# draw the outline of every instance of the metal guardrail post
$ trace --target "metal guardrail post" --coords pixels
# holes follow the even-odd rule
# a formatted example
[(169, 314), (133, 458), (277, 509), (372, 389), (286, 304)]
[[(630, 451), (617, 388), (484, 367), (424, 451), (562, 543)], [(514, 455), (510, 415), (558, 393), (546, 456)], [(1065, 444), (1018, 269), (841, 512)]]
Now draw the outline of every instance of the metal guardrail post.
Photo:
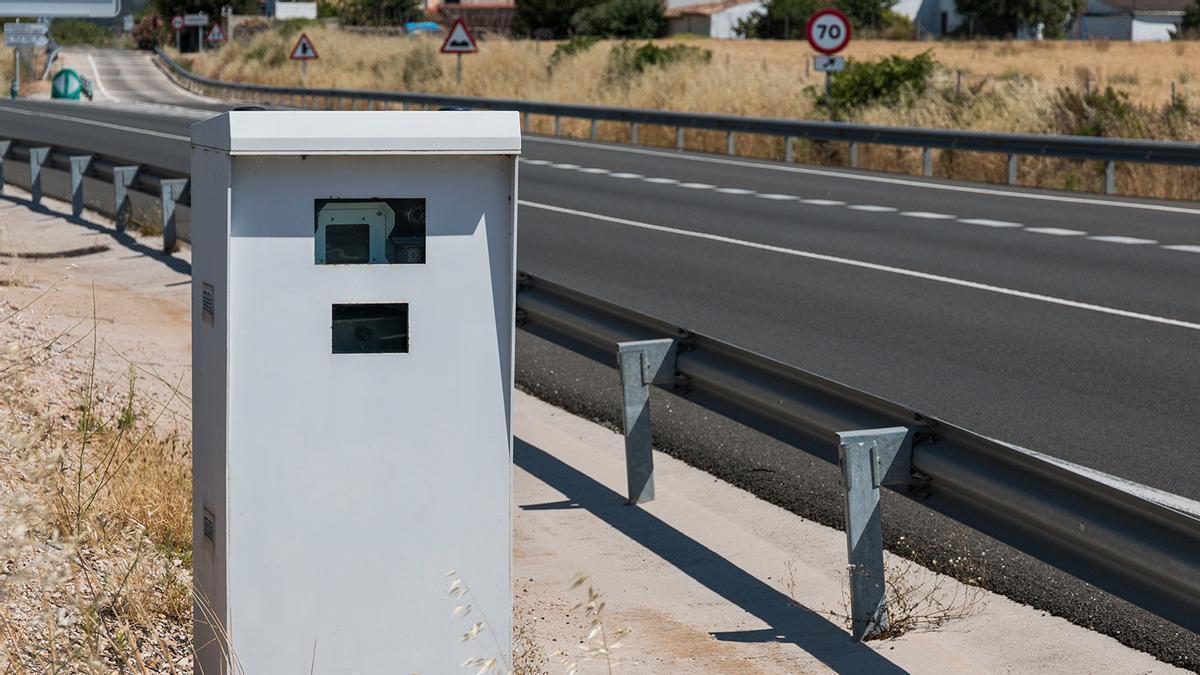
[(1116, 193), (1116, 172), (1115, 162), (1111, 160), (1106, 162), (1105, 175), (1105, 195), (1111, 195)]
[(561, 136), (561, 116), (556, 115), (554, 118), (554, 136)]
[(0, 140), (0, 195), (4, 192), (5, 185), (4, 174), (4, 161), (10, 149), (12, 142), (11, 140)]
[(82, 213), (84, 206), (83, 181), (84, 174), (88, 171), (92, 162), (92, 155), (75, 155), (70, 157), (70, 174), (72, 215), (78, 218)]
[(785, 163), (792, 163), (794, 159), (794, 137), (785, 137)]
[(631, 143), (636, 145), (638, 142), (638, 126), (639, 126), (637, 122), (630, 122), (630, 133)]
[(675, 382), (676, 346), (672, 338), (618, 343), (618, 362), (623, 394), (623, 415), (626, 455), (628, 503), (635, 504), (651, 501), (655, 497), (649, 396), (651, 384)]
[(590, 137), (593, 141), (598, 138), (598, 122), (595, 118), (590, 121)]
[(1018, 181), (1018, 156), (1015, 154), (1009, 154), (1007, 161), (1007, 181), (1008, 185), (1016, 185)]
[(726, 145), (726, 155), (734, 155), (736, 151), (736, 143), (735, 136), (734, 132), (730, 131), (731, 132), (727, 132)]
[(680, 126), (676, 127), (675, 138), (676, 151), (683, 151), (685, 148), (685, 134), (684, 127)]
[(118, 232), (125, 232), (131, 209), (131, 204), (128, 194), (128, 190), (133, 184), (139, 169), (138, 165), (113, 166), (114, 206), (114, 223)]
[(177, 244), (176, 209), (177, 203), (182, 197), (188, 183), (188, 179), (163, 179), (161, 183), (161, 211), (163, 235), (163, 250), (168, 253), (174, 252)]
[(42, 193), (41, 172), (51, 150), (49, 147), (35, 147), (29, 149), (30, 185), (31, 201), (35, 204), (40, 204)]
[(859, 164), (859, 145), (856, 141), (849, 144), (849, 163), (851, 168), (858, 168)]
[(930, 177), (933, 175), (932, 162), (932, 148), (925, 147), (922, 152), (922, 175), (926, 177)]
[(845, 509), (852, 630), (852, 639), (859, 641), (888, 630), (888, 619), (885, 599), (885, 579), (880, 504), (880, 485), (910, 482), (912, 447), (910, 430), (904, 427), (888, 428), (838, 433), (839, 455), (845, 499)]

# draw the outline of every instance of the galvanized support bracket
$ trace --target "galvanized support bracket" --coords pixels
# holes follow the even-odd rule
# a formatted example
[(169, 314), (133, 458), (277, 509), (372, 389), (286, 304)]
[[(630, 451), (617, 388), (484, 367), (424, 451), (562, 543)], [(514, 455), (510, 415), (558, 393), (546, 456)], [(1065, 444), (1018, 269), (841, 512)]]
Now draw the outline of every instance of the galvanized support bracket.
[(794, 137), (789, 136), (785, 138), (785, 162), (792, 163), (794, 159)]
[(1007, 171), (1007, 179), (1008, 185), (1016, 185), (1018, 181), (1018, 156), (1014, 154), (1008, 154)]
[(839, 457), (844, 489), (852, 636), (856, 641), (887, 631), (888, 621), (885, 594), (883, 547), (880, 506), (880, 486), (911, 483), (912, 430), (901, 427), (838, 433)]
[(634, 122), (630, 122), (630, 132), (631, 144), (638, 144), (638, 123)]
[(555, 114), (554, 119), (554, 136), (558, 137), (562, 135), (561, 116)]
[(70, 159), (70, 177), (71, 193), (72, 215), (77, 218), (81, 216), (84, 206), (84, 198), (83, 179), (92, 164), (92, 155), (72, 155)]
[(685, 147), (685, 132), (684, 127), (676, 127), (675, 134), (675, 143), (677, 151), (683, 151)]
[(124, 232), (127, 226), (132, 206), (128, 194), (128, 189), (134, 184), (139, 170), (139, 165), (113, 166), (114, 206), (114, 222), (118, 232)]
[(29, 149), (30, 185), (31, 201), (35, 204), (40, 204), (42, 194), (41, 173), (52, 148), (46, 147), (35, 147)]
[(851, 168), (858, 168), (859, 164), (859, 144), (856, 142), (849, 142), (849, 164)]
[(618, 346), (618, 361), (623, 393), (623, 414), (627, 469), (628, 503), (635, 504), (652, 501), (655, 492), (652, 448), (651, 415), (649, 403), (650, 384), (674, 383), (677, 347), (674, 339), (656, 339), (621, 343)]
[(3, 193), (5, 185), (4, 174), (4, 161), (11, 147), (12, 141), (10, 140), (0, 140), (0, 193)]
[(932, 148), (923, 148), (922, 155), (922, 175), (926, 177), (930, 177), (933, 175), (932, 160)]
[(177, 245), (176, 209), (177, 203), (182, 197), (189, 183), (188, 179), (163, 179), (161, 183), (161, 209), (163, 236), (163, 251), (169, 253), (174, 252)]
[(1112, 195), (1116, 193), (1116, 170), (1115, 161), (1110, 160), (1106, 162), (1105, 175), (1105, 195)]
[(590, 138), (594, 140), (598, 138), (598, 122), (595, 118), (590, 121)]
[(736, 140), (735, 133), (731, 131), (727, 132), (726, 145), (726, 155), (732, 155), (736, 154)]

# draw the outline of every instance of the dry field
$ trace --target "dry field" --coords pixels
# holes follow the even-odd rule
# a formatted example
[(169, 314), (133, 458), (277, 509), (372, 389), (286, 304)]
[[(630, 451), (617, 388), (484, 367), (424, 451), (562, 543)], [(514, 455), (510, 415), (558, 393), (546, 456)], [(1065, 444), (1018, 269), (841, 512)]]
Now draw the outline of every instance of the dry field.
[[(804, 119), (827, 116), (815, 103), (819, 74), (805, 72), (810, 49), (801, 42), (692, 40), (681, 42), (713, 51), (712, 60), (680, 63), (629, 77), (614, 77), (608, 61), (614, 42), (602, 43), (549, 69), (548, 60), (556, 44), (492, 39), (481, 45), (482, 54), (466, 56), (462, 84), (455, 83), (453, 57), (436, 54), (437, 40), (353, 34), (330, 27), (306, 27), (322, 58), (309, 66), (309, 86), (429, 92)], [(931, 88), (899, 105), (874, 105), (854, 113), (852, 120), (874, 124), (1074, 135), (1098, 120), (1107, 136), (1200, 140), (1200, 84), (1197, 80), (1200, 43), (1139, 44), (1106, 42), (904, 42), (865, 40), (852, 44), (847, 54), (868, 61), (889, 54), (913, 55), (930, 48), (941, 65)], [(181, 64), (208, 76), (234, 81), (300, 85), (300, 67), (286, 58), (297, 35), (273, 30), (234, 42), (213, 53), (180, 56)], [(1131, 164), (1118, 166), (1117, 191), (1136, 196), (1200, 199), (1200, 169)], [(1103, 186), (1103, 163), (1022, 157), (1018, 171), (1022, 184), (1094, 192)], [(992, 182), (1005, 181), (1005, 159), (992, 153), (935, 152), (935, 175)], [(920, 170), (919, 150), (865, 145), (859, 152), (863, 168), (914, 174)], [(849, 161), (845, 145), (815, 142), (797, 144), (796, 161), (841, 166)], [(1079, 103), (1079, 95), (1087, 86), (1097, 91), (1109, 86), (1128, 95), (1129, 113), (1120, 115)], [(784, 155), (782, 138), (740, 136), (737, 149), (740, 154), (779, 159)], [(687, 146), (716, 153), (725, 150), (723, 134), (688, 131)], [(644, 126), (638, 135), (641, 144), (671, 146), (674, 142), (674, 130)], [(600, 123), (601, 138), (627, 141), (629, 131), (625, 125)], [(582, 137), (590, 133), (587, 121), (563, 120), (563, 134)], [(530, 131), (551, 133), (551, 118), (531, 118)], [(1170, 107), (1172, 81), (1183, 106)]]

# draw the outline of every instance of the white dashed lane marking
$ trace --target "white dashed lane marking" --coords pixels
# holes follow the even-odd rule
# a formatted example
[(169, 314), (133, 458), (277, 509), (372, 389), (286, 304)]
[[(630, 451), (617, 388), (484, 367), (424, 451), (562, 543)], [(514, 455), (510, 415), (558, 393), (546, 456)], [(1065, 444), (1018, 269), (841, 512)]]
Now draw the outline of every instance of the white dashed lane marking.
[(904, 211), (899, 214), (908, 217), (932, 220), (947, 220), (957, 218), (953, 215), (933, 212), (915, 211)]
[(1089, 239), (1102, 242), (1132, 245), (1139, 245), (1158, 244), (1156, 240), (1135, 237), (1121, 236), (1090, 236)]
[(649, 184), (672, 186), (694, 190), (711, 190), (731, 196), (748, 196), (771, 201), (797, 201), (805, 205), (827, 207), (842, 207), (859, 212), (885, 214), (894, 213), (907, 217), (928, 220), (955, 221), (962, 224), (998, 228), (1020, 229), (1027, 232), (1064, 237), (1077, 236), (1100, 242), (1130, 245), (1155, 245), (1163, 249), (1191, 253), (1200, 253), (1200, 245), (1186, 244), (1173, 244), (1163, 245), (1152, 239), (1121, 235), (1089, 235), (1086, 231), (1057, 227), (1027, 227), (1021, 223), (984, 218), (960, 218), (952, 214), (923, 211), (900, 211), (896, 207), (867, 204), (848, 204), (844, 201), (818, 198), (804, 199), (796, 195), (776, 193), (762, 193), (746, 188), (723, 188), (711, 184), (695, 182), (683, 182), (677, 179), (662, 177), (646, 177), (638, 173), (616, 172), (606, 169), (566, 163), (556, 163), (546, 160), (520, 158), (519, 162), (533, 166), (544, 166), (562, 170), (572, 170), (591, 175), (603, 175), (620, 179), (636, 179)]
[(988, 219), (959, 219), (959, 222), (966, 224), (976, 225), (999, 228), (1019, 228), (1024, 226), (1022, 224), (1013, 222)]
[(1056, 236), (1081, 236), (1086, 234), (1086, 232), (1070, 229), (1054, 227), (1026, 227), (1025, 231)]

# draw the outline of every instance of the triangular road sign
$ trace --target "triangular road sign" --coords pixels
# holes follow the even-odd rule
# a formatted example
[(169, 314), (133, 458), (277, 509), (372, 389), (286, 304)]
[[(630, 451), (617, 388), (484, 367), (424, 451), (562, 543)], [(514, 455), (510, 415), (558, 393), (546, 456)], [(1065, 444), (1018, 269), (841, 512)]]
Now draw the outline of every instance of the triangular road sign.
[(289, 58), (293, 60), (314, 60), (320, 58), (312, 43), (306, 34), (301, 34), (291, 53)]
[(214, 23), (207, 36), (208, 43), (216, 43), (225, 41), (226, 37), (220, 23)]
[(461, 16), (455, 22), (440, 49), (441, 54), (450, 54), (477, 53), (478, 49), (473, 37), (467, 28)]

